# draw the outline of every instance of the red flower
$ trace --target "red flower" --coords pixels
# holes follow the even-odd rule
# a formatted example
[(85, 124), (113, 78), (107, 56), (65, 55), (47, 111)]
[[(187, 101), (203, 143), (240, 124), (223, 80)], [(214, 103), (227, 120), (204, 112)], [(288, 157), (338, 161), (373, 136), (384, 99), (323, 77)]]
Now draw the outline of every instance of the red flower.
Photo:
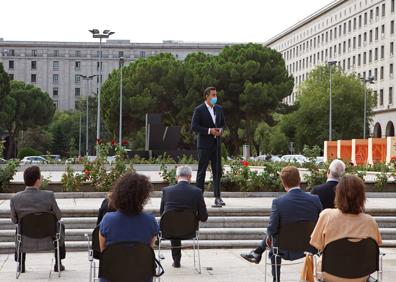
[(114, 139), (111, 141), (111, 145), (114, 145), (112, 146), (116, 145), (116, 141)]
[(242, 164), (244, 167), (248, 167), (249, 166), (249, 162), (247, 161), (243, 161)]
[(396, 161), (396, 156), (392, 156), (391, 159), (392, 161)]
[(83, 171), (84, 175), (88, 176), (90, 173), (91, 172), (87, 169), (86, 169)]
[(123, 146), (127, 146), (129, 144), (128, 140), (122, 140), (122, 144)]

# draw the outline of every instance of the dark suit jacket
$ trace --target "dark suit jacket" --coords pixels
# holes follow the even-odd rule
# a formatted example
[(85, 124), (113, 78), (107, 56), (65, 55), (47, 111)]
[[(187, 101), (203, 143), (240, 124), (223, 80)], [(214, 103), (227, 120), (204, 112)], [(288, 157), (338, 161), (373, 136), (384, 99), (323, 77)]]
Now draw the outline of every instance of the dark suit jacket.
[[(319, 215), (322, 210), (322, 206), (318, 196), (306, 193), (300, 189), (293, 189), (286, 194), (278, 198), (273, 200), (269, 223), (267, 229), (267, 235), (274, 236), (274, 245), (276, 245), (276, 236), (280, 228), (280, 226), (302, 221), (308, 221), (317, 222)], [(285, 259), (293, 260), (304, 256), (304, 253), (296, 253), (286, 252), (281, 250)]]
[(26, 187), (24, 191), (19, 192), (11, 198), (10, 202), (11, 214), (11, 218), (13, 223), (19, 223), (22, 217), (28, 214), (42, 212), (47, 212), (52, 213), (56, 216), (58, 220), (61, 218), (61, 212), (57, 204), (56, 200), (52, 191), (45, 191), (37, 189), (33, 187)]
[(162, 196), (160, 209), (160, 213), (162, 214), (167, 211), (182, 208), (187, 209), (191, 209), (195, 211), (198, 219), (203, 222), (207, 220), (208, 214), (202, 192), (202, 190), (192, 185), (185, 181), (180, 181), (178, 184), (164, 188), (162, 192)]
[(104, 216), (107, 212), (114, 212), (117, 210), (112, 208), (109, 205), (109, 199), (106, 197), (102, 202), (100, 209), (99, 207), (97, 222), (96, 224), (99, 225), (102, 220)]
[[(220, 105), (215, 105), (214, 109), (216, 118), (216, 124), (213, 123), (213, 120), (207, 107), (204, 102), (195, 108), (192, 119), (191, 125), (191, 129), (198, 134), (197, 139), (197, 149), (212, 149), (216, 144), (216, 138), (212, 135), (208, 133), (209, 128), (225, 128), (225, 121), (224, 116), (223, 109)], [(217, 143), (220, 144), (220, 142)]]
[(325, 209), (330, 208), (334, 208), (335, 190), (338, 183), (339, 182), (330, 180), (323, 184), (314, 187), (312, 191), (311, 190), (311, 194), (318, 195), (322, 204), (324, 210)]

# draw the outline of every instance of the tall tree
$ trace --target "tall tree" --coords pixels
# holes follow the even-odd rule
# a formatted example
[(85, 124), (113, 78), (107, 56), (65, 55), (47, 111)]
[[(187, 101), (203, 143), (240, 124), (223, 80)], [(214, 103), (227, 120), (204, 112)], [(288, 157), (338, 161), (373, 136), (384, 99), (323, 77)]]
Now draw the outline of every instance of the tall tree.
[[(323, 141), (328, 140), (329, 130), (329, 70), (327, 66), (319, 66), (310, 73), (309, 77), (301, 86), (299, 90), (300, 94), (298, 98), (298, 110), (290, 114), (287, 118), (288, 122), (294, 125), (294, 129), (284, 127), (289, 133), (295, 131), (294, 139), (297, 143), (298, 148), (302, 149), (305, 144), (311, 146), (316, 145), (323, 146)], [(333, 68), (332, 73), (332, 134), (333, 140), (359, 138), (363, 136), (363, 124), (365, 87), (360, 80), (355, 74), (347, 74), (338, 68)], [(367, 111), (368, 122), (370, 122), (373, 114), (374, 99), (370, 90), (368, 90)]]
[(51, 120), (55, 111), (55, 107), (52, 100), (47, 93), (36, 87), (20, 81), (10, 81), (10, 93), (3, 98), (3, 101), (0, 106), (0, 127), (3, 127), (8, 133), (10, 140), (9, 146), (7, 152), (7, 158), (10, 158), (15, 150), (15, 140), (20, 130), (25, 130), (28, 128), (47, 125)]
[(10, 85), (9, 76), (5, 71), (2, 63), (0, 63), (0, 101), (8, 95), (10, 91)]

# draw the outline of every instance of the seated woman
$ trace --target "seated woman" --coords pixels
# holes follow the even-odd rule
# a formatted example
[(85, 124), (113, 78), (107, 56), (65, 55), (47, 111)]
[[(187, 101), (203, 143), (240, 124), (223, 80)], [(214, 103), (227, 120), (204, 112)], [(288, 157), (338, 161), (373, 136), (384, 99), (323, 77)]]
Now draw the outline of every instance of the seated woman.
[[(373, 239), (380, 245), (382, 244), (381, 237), (377, 223), (371, 215), (363, 213), (366, 199), (365, 194), (365, 184), (359, 177), (351, 175), (343, 177), (336, 188), (335, 205), (336, 209), (326, 209), (320, 213), (319, 219), (311, 236), (310, 244), (322, 252), (326, 245), (339, 239), (348, 238), (364, 239), (369, 237)], [(348, 279), (342, 278), (323, 272), (321, 277), (327, 282), (334, 282), (343, 281), (354, 282), (367, 281), (367, 277), (363, 277), (356, 279)], [(320, 261), (319, 259), (318, 271), (321, 271)]]
[(113, 212), (117, 210), (110, 206), (111, 200), (111, 191), (107, 196), (102, 202), (98, 212), (98, 216), (96, 225), (99, 225), (102, 220), (104, 216), (107, 212)]
[[(100, 248), (102, 253), (107, 246), (120, 242), (138, 242), (153, 246), (155, 240), (159, 231), (158, 223), (153, 215), (143, 212), (143, 208), (149, 197), (152, 187), (150, 182), (147, 177), (136, 173), (128, 173), (117, 180), (112, 189), (111, 201), (110, 205), (117, 210), (114, 212), (109, 212), (105, 214), (100, 224), (99, 237)], [(101, 281), (105, 281), (103, 278)]]

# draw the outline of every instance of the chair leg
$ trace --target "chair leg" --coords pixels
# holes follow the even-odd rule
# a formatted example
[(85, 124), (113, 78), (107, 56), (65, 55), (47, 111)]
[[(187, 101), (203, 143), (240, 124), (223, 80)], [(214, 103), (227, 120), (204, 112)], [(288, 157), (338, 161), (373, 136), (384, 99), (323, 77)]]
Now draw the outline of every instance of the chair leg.
[(275, 274), (276, 282), (280, 281), (278, 279), (278, 271), (277, 267), (278, 267), (277, 263), (277, 259), (278, 255), (274, 254), (275, 260)]
[(264, 254), (265, 258), (265, 277), (264, 281), (266, 282), (267, 280), (267, 256), (266, 252), (268, 251), (265, 250), (263, 254)]
[(61, 272), (60, 268), (61, 264), (60, 257), (60, 243), (58, 239), (57, 244), (57, 263), (58, 273), (58, 277), (61, 277)]
[(197, 252), (198, 260), (199, 272), (197, 273), (201, 274), (201, 269), (200, 254), (199, 239), (198, 234), (196, 238), (197, 248)]
[(20, 243), (18, 241), (17, 247), (17, 251), (16, 249), (17, 255), (17, 264), (16, 279), (18, 279), (21, 273), (22, 263), (21, 265), (21, 261), (22, 257), (21, 259), (20, 247)]

